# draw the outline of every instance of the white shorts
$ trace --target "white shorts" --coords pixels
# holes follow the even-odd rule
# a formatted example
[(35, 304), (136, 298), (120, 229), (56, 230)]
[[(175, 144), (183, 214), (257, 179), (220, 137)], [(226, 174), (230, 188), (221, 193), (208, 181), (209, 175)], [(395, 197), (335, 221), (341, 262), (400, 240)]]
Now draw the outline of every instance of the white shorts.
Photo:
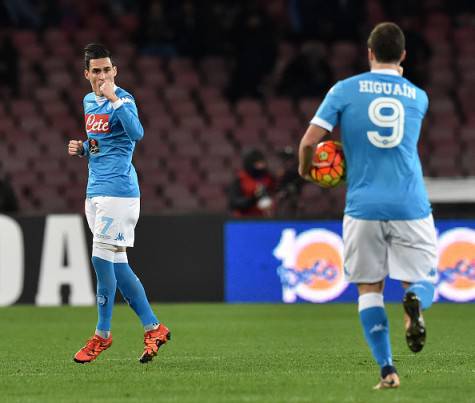
[(90, 198), (86, 198), (85, 205), (85, 212), (87, 221), (90, 229), (94, 236), (93, 241), (119, 246), (129, 247), (133, 247), (134, 243), (134, 232), (140, 213), (140, 198), (129, 198), (101, 196)]
[(344, 256), (346, 280), (353, 283), (375, 283), (381, 281), (388, 275), (393, 279), (411, 283), (424, 280), (435, 282), (436, 278), (437, 255), (436, 232), (432, 215), (423, 219), (413, 220), (375, 221), (358, 219), (345, 215), (343, 223)]

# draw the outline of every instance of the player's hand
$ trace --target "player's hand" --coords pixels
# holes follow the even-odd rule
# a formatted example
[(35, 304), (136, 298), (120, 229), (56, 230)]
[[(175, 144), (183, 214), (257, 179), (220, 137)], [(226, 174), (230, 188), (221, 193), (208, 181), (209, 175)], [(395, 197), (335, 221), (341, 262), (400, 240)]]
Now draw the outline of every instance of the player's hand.
[(109, 100), (112, 102), (114, 102), (119, 99), (115, 93), (114, 88), (114, 84), (110, 81), (105, 81), (99, 88), (99, 89), (103, 95), (104, 96)]
[(70, 140), (68, 146), (68, 154), (74, 156), (78, 156), (83, 155), (84, 150), (83, 146), (83, 142), (80, 140)]
[(301, 175), (302, 178), (307, 181), (312, 183), (316, 183), (316, 181), (309, 175), (311, 174), (304, 174), (306, 175)]

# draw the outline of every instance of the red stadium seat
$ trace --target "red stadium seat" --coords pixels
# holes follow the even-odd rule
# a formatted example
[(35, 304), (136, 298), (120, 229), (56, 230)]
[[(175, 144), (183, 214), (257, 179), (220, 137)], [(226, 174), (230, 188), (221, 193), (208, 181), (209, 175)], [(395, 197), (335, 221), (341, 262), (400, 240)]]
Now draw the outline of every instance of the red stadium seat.
[(229, 103), (223, 99), (219, 97), (210, 100), (206, 102), (203, 102), (207, 115), (212, 118), (216, 116), (228, 116), (233, 115)]
[(264, 112), (262, 104), (258, 101), (253, 99), (242, 99), (237, 102), (235, 109), (236, 113), (243, 118), (246, 117), (251, 117), (262, 116)]
[(237, 123), (236, 119), (234, 115), (229, 115), (227, 116), (214, 116), (212, 117), (210, 122), (210, 126), (216, 130), (220, 130), (227, 131), (234, 129), (237, 125)]
[(256, 129), (260, 130), (269, 128), (272, 124), (268, 117), (264, 114), (252, 116), (247, 115), (243, 116), (241, 120), (241, 125), (243, 129), (247, 130), (251, 130)]

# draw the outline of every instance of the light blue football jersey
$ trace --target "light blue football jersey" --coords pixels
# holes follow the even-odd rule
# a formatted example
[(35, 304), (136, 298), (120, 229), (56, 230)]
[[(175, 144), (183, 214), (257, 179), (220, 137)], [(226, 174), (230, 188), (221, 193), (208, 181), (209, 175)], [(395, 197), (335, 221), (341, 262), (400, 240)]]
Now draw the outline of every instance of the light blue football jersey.
[(316, 113), (311, 123), (331, 131), (336, 125), (340, 125), (344, 153), (347, 165), (347, 187), (345, 214), (355, 218), (373, 220), (407, 220), (425, 218), (432, 212), (425, 187), (417, 146), (423, 119), (428, 108), (428, 98), (426, 93), (391, 69), (375, 70), (340, 81), (329, 91)]
[(119, 87), (115, 87), (115, 92), (121, 101), (114, 105), (104, 97), (97, 97), (93, 91), (86, 95), (83, 102), (84, 106), (86, 129), (88, 140), (83, 143), (84, 149), (84, 155), (88, 157), (89, 163), (89, 172), (87, 190), (87, 197), (103, 196), (124, 197), (140, 197), (137, 174), (132, 163), (132, 158), (136, 142), (142, 139), (144, 133), (143, 128), (139, 120), (134, 98), (127, 92)]

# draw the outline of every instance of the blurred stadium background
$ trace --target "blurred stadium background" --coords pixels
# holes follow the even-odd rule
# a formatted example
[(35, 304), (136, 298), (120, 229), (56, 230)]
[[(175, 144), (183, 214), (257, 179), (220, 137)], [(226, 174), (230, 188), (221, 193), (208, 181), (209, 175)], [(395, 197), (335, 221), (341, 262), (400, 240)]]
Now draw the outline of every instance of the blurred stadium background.
[[(442, 301), (466, 302), (475, 300), (475, 46), (475, 2), (470, 0), (239, 0), (2, 0), (0, 6), (0, 176), (10, 182), (17, 197), (19, 210), (9, 216), (0, 214), (0, 324), (4, 337), (0, 347), (0, 400), (11, 402), (50, 402), (54, 401), (175, 402), (381, 402), (381, 395), (370, 391), (378, 372), (365, 346), (355, 309), (356, 289), (343, 282), (341, 225), (345, 188), (323, 189), (307, 184), (302, 190), (296, 208), (273, 219), (237, 220), (229, 214), (227, 192), (245, 149), (255, 145), (264, 152), (274, 173), (282, 169), (281, 149), (288, 146), (295, 148), (322, 98), (336, 80), (367, 70), (365, 39), (376, 22), (395, 20), (406, 32), (408, 56), (404, 75), (429, 93), (430, 107), (420, 142), (420, 152), (439, 233), (438, 297)], [(66, 155), (68, 140), (85, 138), (82, 99), (91, 88), (83, 76), (83, 48), (87, 43), (100, 41), (109, 47), (119, 71), (116, 83), (134, 94), (146, 135), (134, 154), (142, 192), (142, 216), (137, 227), (136, 244), (128, 258), (143, 282), (161, 320), (171, 328), (175, 337), (152, 366), (138, 367), (136, 356), (141, 348), (141, 328), (125, 304), (114, 309), (114, 347), (91, 366), (76, 366), (70, 359), (96, 321), (94, 273), (90, 266), (91, 240), (83, 215), (87, 170), (86, 161)], [(428, 346), (416, 358), (407, 352), (402, 330), (400, 305), (388, 304), (395, 358), (404, 384), (400, 391), (385, 394), (384, 402), (473, 402), (473, 325), (466, 319), (474, 314), (472, 304), (436, 304), (426, 317), (430, 330)], [(313, 250), (307, 267), (292, 267), (304, 237)], [(325, 302), (333, 300), (354, 304), (220, 304), (215, 302)], [(402, 293), (398, 283), (387, 281), (385, 301), (400, 301)], [(323, 272), (316, 271), (320, 262), (336, 258)]]
[[(76, 1), (70, 0), (29, 1), (4, 0), (1, 6), (0, 67), (0, 159), (3, 172), (8, 175), (18, 198), (21, 214), (81, 213), (87, 176), (85, 162), (66, 156), (66, 146), (68, 139), (85, 138), (81, 99), (91, 89), (83, 76), (82, 48), (89, 42), (99, 41), (109, 46), (119, 70), (117, 83), (135, 95), (145, 132), (144, 140), (138, 145), (134, 160), (141, 182), (143, 212), (148, 214), (227, 213), (226, 189), (241, 161), (241, 150), (256, 145), (265, 152), (273, 169), (277, 171), (279, 163), (277, 152), (285, 146), (297, 147), (300, 138), (324, 94), (335, 81), (367, 69), (365, 41), (372, 25), (384, 20), (394, 20), (406, 31), (408, 55), (404, 76), (426, 89), (432, 102), (419, 146), (426, 177), (449, 179), (429, 181), (434, 202), (464, 202), (464, 213), (473, 208), (473, 182), (465, 180), (475, 175), (475, 110), (473, 106), (475, 87), (475, 14), (473, 2), (432, 0), (412, 1), (359, 0), (349, 1), (289, 0), (220, 1), (164, 0), (135, 1), (129, 0)], [(315, 186), (304, 186), (299, 203), (299, 215), (321, 218), (341, 217), (344, 189), (322, 190)], [(449, 216), (461, 213), (460, 206), (442, 204), (440, 211)]]

